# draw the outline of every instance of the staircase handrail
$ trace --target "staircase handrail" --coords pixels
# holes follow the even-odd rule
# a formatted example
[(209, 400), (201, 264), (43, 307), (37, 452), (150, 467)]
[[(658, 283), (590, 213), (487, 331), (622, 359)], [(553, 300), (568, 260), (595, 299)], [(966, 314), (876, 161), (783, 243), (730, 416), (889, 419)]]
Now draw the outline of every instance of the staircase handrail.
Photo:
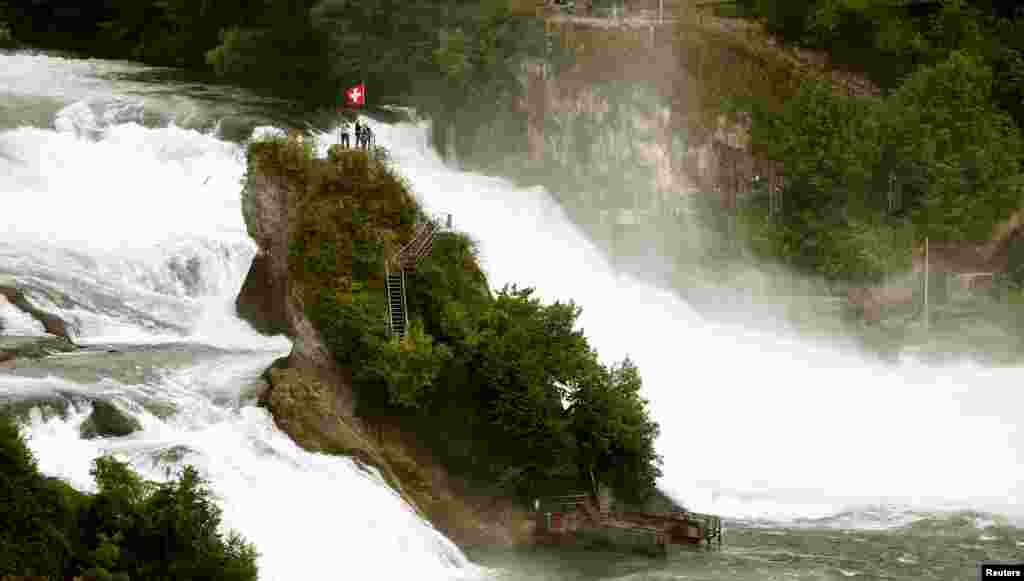
[(403, 256), (423, 237), (424, 233), (430, 233), (430, 223), (426, 223), (417, 225), (416, 230), (412, 239), (395, 252), (391, 256), (388, 260), (390, 264), (399, 264)]
[(407, 250), (405, 259), (407, 264), (411, 262), (414, 266), (430, 249), (437, 230), (437, 225), (429, 222), (425, 227), (425, 231), (414, 246)]
[(426, 220), (416, 225), (416, 230), (411, 240), (410, 240), (388, 258), (389, 263), (401, 267), (415, 266), (430, 249), (434, 238), (437, 232), (447, 230), (451, 224), (451, 214), (426, 215)]

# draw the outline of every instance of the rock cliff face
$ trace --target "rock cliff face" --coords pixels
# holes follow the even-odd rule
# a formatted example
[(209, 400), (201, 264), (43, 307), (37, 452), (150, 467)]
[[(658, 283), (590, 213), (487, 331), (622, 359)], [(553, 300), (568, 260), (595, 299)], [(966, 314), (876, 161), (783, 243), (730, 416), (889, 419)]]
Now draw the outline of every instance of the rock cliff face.
[(379, 421), (371, 426), (354, 415), (357, 396), (352, 386), (351, 371), (338, 366), (312, 322), (307, 318), (298, 293), (289, 277), (288, 256), (294, 205), (289, 195), (295, 186), (284, 177), (262, 174), (251, 166), (243, 201), (243, 211), (248, 229), (260, 249), (251, 266), (236, 303), (237, 313), (261, 332), (269, 334), (283, 333), (293, 339), (292, 353), (276, 362), (264, 375), (269, 387), (260, 396), (261, 404), (270, 410), (278, 427), (307, 450), (346, 455), (377, 468), (384, 478), (405, 500), (447, 536), (461, 546), (528, 542), (532, 520), (510, 499), (501, 496), (471, 493), (466, 483), (450, 476), (430, 452), (417, 445), (418, 438), (397, 421)]
[(345, 373), (334, 361), (312, 323), (307, 319), (297, 298), (291, 291), (288, 274), (289, 212), (289, 188), (284, 178), (275, 176), (252, 175), (244, 197), (243, 210), (248, 229), (259, 247), (236, 302), (237, 311), (240, 317), (248, 321), (259, 331), (266, 334), (284, 334), (293, 339), (293, 349), (286, 362), (288, 368), (304, 371), (312, 378), (333, 389), (332, 405), (342, 415), (353, 416), (355, 405), (355, 395)]

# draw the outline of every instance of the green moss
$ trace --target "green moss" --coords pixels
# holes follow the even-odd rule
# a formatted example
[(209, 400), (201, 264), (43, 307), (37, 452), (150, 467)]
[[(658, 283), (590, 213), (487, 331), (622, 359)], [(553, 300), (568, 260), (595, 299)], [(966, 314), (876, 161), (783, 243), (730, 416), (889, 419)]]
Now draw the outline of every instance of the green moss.
[(93, 404), (93, 411), (80, 428), (80, 432), (83, 438), (88, 439), (105, 436), (124, 436), (141, 429), (139, 422), (135, 419), (121, 411), (109, 401), (97, 400)]

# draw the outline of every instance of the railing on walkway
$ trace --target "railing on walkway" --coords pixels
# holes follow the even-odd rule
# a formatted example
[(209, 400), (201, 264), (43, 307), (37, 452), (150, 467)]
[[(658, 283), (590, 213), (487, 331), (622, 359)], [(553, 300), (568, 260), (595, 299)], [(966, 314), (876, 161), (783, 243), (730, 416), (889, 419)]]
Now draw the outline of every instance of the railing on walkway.
[(389, 334), (403, 336), (408, 327), (405, 270), (416, 268), (422, 258), (430, 253), (437, 232), (452, 228), (452, 214), (446, 214), (442, 217), (428, 215), (426, 221), (417, 225), (413, 238), (390, 256), (385, 258), (385, 278), (387, 294), (387, 326)]

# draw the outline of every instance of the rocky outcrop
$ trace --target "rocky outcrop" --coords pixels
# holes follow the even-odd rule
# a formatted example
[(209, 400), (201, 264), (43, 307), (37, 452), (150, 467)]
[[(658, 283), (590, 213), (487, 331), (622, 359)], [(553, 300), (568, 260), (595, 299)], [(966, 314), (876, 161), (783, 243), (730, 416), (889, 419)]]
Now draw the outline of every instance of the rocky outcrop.
[(27, 298), (22, 290), (14, 286), (0, 285), (0, 295), (4, 296), (6, 300), (19, 309), (30, 315), (41, 323), (47, 333), (60, 337), (70, 341), (71, 337), (68, 324), (57, 316), (42, 310), (34, 306)]
[(281, 178), (254, 175), (250, 177), (243, 198), (243, 212), (250, 235), (254, 238), (259, 248), (236, 301), (237, 314), (260, 332), (266, 334), (292, 334), (288, 314), (288, 280), (287, 243), (289, 235), (288, 220), (288, 188)]
[(236, 302), (237, 314), (263, 334), (284, 334), (293, 339), (293, 349), (287, 360), (288, 367), (305, 371), (323, 385), (332, 386), (341, 412), (347, 416), (354, 415), (355, 397), (351, 384), (326, 348), (319, 334), (305, 315), (297, 294), (291, 292), (288, 270), (288, 246), (291, 233), (289, 225), (289, 187), (283, 177), (251, 175), (243, 197), (243, 211), (249, 232), (259, 247)]
[(128, 435), (142, 428), (138, 421), (120, 410), (110, 402), (103, 400), (94, 400), (92, 412), (80, 428), (81, 436), (85, 439), (108, 436), (117, 437)]
[(58, 353), (73, 351), (78, 348), (66, 338), (48, 334), (39, 336), (0, 336), (0, 368), (14, 364), (15, 360), (21, 358), (36, 359)]
[(535, 520), (511, 498), (493, 492), (483, 491), (462, 479), (453, 477), (420, 442), (415, 433), (405, 429), (398, 420), (379, 419), (373, 429), (375, 444), (403, 484), (405, 492), (412, 498), (435, 527), (460, 546), (511, 545), (527, 544), (531, 542)]
[(260, 403), (270, 411), (277, 426), (306, 450), (349, 456), (362, 466), (375, 468), (384, 480), (423, 516), (460, 546), (526, 542), (531, 522), (513, 500), (497, 494), (472, 494), (466, 483), (450, 477), (444, 467), (419, 445), (415, 433), (396, 422), (369, 426), (354, 414), (356, 399), (349, 370), (337, 365), (312, 322), (306, 317), (296, 283), (290, 279), (288, 257), (296, 199), (290, 199), (292, 185), (282, 176), (261, 174), (260, 170), (251, 166), (243, 199), (243, 210), (248, 229), (259, 247), (236, 303), (238, 314), (263, 333), (284, 333), (294, 340), (291, 353), (275, 362), (263, 375), (269, 386), (260, 394)]

